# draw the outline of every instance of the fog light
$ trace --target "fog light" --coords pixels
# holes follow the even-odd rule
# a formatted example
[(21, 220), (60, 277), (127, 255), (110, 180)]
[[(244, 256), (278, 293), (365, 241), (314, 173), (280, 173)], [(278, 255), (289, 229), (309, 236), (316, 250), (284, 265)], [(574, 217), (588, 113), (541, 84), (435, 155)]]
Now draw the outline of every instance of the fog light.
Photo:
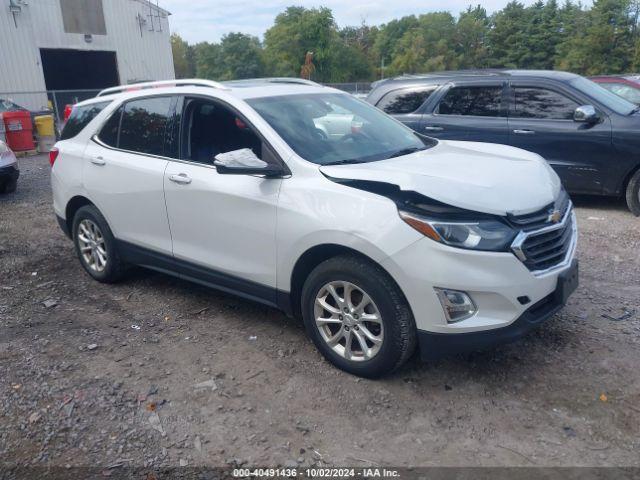
[(466, 293), (462, 291), (438, 288), (434, 288), (442, 306), (448, 323), (454, 323), (471, 317), (477, 312), (477, 308), (470, 296)]

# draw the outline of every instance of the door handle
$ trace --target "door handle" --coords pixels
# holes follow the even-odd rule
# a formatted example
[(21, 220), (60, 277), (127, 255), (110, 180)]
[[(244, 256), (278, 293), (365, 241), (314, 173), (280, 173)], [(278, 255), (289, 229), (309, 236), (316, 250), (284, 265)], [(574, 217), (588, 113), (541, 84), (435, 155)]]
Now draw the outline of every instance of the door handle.
[(169, 176), (169, 180), (175, 183), (182, 184), (190, 184), (192, 181), (192, 179), (182, 172), (181, 174), (173, 174)]
[(98, 156), (96, 157), (91, 158), (91, 163), (98, 166), (104, 166), (106, 163), (102, 156)]
[(429, 126), (429, 125), (424, 127), (424, 130), (429, 131), (443, 131), (444, 129), (443, 127), (439, 126)]
[(526, 135), (531, 135), (535, 134), (535, 132), (534, 130), (524, 129), (517, 129), (513, 130), (514, 135), (515, 134)]

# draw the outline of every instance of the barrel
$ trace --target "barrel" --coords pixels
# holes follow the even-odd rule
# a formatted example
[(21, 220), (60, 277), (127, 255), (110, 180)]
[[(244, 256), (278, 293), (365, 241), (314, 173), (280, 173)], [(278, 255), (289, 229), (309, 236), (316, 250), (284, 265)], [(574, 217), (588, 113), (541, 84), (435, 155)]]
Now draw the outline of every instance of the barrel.
[(40, 116), (35, 116), (34, 120), (36, 131), (38, 136), (44, 137), (48, 137), (55, 136), (54, 127), (54, 119), (53, 115), (38, 115)]
[(13, 150), (17, 152), (21, 151), (34, 150), (35, 147), (33, 139), (33, 129), (30, 112), (22, 110), (18, 111), (3, 112), (3, 119), (5, 127), (5, 133), (8, 146)]

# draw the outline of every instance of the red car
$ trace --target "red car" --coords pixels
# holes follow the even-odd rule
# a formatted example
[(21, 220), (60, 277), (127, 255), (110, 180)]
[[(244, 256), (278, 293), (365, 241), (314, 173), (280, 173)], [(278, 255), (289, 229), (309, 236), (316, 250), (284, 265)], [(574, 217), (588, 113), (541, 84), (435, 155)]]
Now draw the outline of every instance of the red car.
[(591, 80), (621, 97), (635, 104), (640, 105), (640, 75), (626, 75), (622, 76), (605, 76), (591, 77)]

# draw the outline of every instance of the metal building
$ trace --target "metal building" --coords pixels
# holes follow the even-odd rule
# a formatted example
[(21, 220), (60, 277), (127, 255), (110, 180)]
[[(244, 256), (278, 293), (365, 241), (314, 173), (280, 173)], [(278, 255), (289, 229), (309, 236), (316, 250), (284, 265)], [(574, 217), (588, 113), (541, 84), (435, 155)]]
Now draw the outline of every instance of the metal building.
[[(111, 86), (149, 80), (174, 79), (174, 72), (168, 18), (169, 12), (159, 7), (156, 0), (0, 0), (0, 99), (5, 92), (42, 92), (56, 90), (76, 90), (99, 89)], [(27, 108), (38, 109), (52, 98), (44, 94), (25, 96), (20, 102)]]

